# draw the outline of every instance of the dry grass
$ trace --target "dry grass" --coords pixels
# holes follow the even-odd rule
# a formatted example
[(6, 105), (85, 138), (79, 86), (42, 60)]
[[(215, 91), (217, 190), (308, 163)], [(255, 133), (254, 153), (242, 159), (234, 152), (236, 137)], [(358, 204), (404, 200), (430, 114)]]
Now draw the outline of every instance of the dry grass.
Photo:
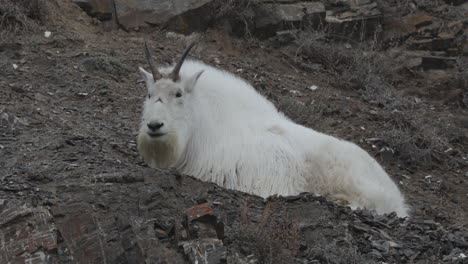
[(37, 23), (43, 21), (47, 14), (46, 1), (44, 0), (0, 0), (0, 31), (2, 35), (6, 33), (16, 33), (20, 31), (29, 30), (34, 29), (37, 25)]
[(241, 227), (240, 231), (234, 239), (238, 241), (243, 241), (240, 252), (246, 256), (253, 255), (259, 262), (257, 263), (290, 263), (290, 262), (298, 252), (298, 247), (297, 243), (299, 234), (299, 229), (294, 224), (281, 222), (282, 223), (273, 223), (271, 226), (260, 228), (252, 224)]
[(232, 240), (235, 245), (231, 245), (244, 256), (250, 256), (257, 260), (257, 264), (264, 263), (292, 263), (292, 261), (299, 250), (299, 227), (290, 221), (286, 213), (280, 218), (271, 215), (276, 214), (279, 209), (275, 202), (268, 203), (265, 208), (262, 216), (258, 223), (252, 223), (248, 217), (248, 209), (247, 204), (244, 200), (240, 207), (241, 221), (239, 231), (234, 234)]
[(415, 117), (402, 113), (395, 113), (388, 117), (388, 120), (379, 132), (379, 137), (393, 149), (395, 150), (395, 155), (408, 166), (414, 166), (429, 167), (434, 164), (434, 161), (439, 161), (440, 157), (440, 153), (442, 153), (448, 144), (447, 139), (438, 135), (438, 130), (433, 123), (421, 117)]
[(461, 106), (467, 108), (468, 108), (468, 59), (461, 57), (459, 58), (458, 58), (455, 70), (457, 74), (456, 75), (456, 80), (455, 80), (457, 88), (461, 90)]
[(412, 107), (412, 102), (411, 98), (398, 95), (391, 83), (394, 75), (395, 64), (378, 51), (378, 46), (376, 41), (364, 42), (360, 43), (349, 40), (352, 43), (336, 42), (331, 42), (325, 33), (307, 33), (297, 42), (301, 43), (296, 53), (305, 59), (305, 63), (317, 63), (323, 66), (324, 70), (333, 76), (332, 85), (338, 88), (348, 90), (357, 90), (365, 101), (389, 110)]
[(213, 3), (213, 11), (212, 16), (214, 20), (213, 25), (226, 25), (225, 21), (229, 21), (230, 28), (227, 30), (231, 31), (230, 33), (240, 37), (252, 37), (251, 30), (252, 24), (253, 19), (251, 9), (252, 0), (214, 0)]
[(216, 18), (224, 17), (228, 16), (236, 16), (242, 13), (243, 9), (247, 8), (250, 4), (251, 0), (215, 0), (214, 2), (215, 10), (215, 14)]

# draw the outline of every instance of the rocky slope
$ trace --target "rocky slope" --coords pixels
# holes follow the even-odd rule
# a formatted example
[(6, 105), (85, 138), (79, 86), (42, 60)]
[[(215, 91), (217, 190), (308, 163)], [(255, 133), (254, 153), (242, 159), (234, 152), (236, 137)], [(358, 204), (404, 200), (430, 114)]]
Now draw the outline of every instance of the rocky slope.
[[(466, 4), (461, 2), (436, 5), (429, 1), (348, 1), (278, 1), (228, 1), (229, 5), (221, 5), (216, 1), (199, 1), (186, 10), (182, 4), (174, 16), (164, 21), (127, 25), (123, 15), (133, 16), (124, 6), (148, 1), (115, 0), (121, 29), (113, 28), (109, 6), (102, 1), (105, 10), (97, 12), (92, 1), (59, 0), (46, 2), (47, 16), (26, 14), (25, 18), (9, 15), (0, 28), (0, 168), (0, 263), (373, 263), (466, 263), (468, 253), (467, 132), (466, 21)], [(167, 64), (179, 55), (187, 43), (196, 38), (201, 43), (191, 56), (235, 73), (248, 80), (292, 119), (315, 129), (356, 142), (373, 154), (399, 184), (413, 209), (411, 219), (400, 219), (392, 215), (378, 216), (366, 211), (353, 211), (309, 194), (287, 197), (276, 197), (266, 200), (199, 181), (171, 170), (149, 169), (137, 156), (135, 140), (145, 87), (138, 83), (137, 65), (145, 65), (142, 47), (144, 38), (149, 40), (159, 64)], [(187, 22), (200, 14), (219, 14), (196, 26)], [(0, 5), (0, 14), (6, 14), (5, 5)], [(178, 33), (198, 32), (185, 36)]]

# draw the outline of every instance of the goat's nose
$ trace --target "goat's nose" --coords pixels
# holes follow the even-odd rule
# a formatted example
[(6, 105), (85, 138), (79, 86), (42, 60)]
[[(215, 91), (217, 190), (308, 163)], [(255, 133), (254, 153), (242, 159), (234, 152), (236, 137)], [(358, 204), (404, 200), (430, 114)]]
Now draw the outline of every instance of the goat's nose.
[(160, 129), (164, 124), (165, 123), (159, 122), (151, 122), (147, 124), (148, 128), (153, 131)]

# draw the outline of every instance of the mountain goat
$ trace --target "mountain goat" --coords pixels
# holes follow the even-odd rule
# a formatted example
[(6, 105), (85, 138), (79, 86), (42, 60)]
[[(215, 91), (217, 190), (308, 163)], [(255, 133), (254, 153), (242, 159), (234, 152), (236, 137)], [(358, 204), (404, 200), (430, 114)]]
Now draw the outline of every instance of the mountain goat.
[(368, 208), (381, 214), (395, 211), (401, 217), (408, 216), (408, 210), (403, 197), (397, 186), (378, 163), (365, 151), (353, 143), (335, 138), (295, 123), (279, 112), (273, 104), (261, 95), (247, 82), (225, 71), (217, 69), (200, 62), (185, 59), (194, 43), (189, 46), (175, 66), (156, 68), (145, 41), (145, 51), (151, 73), (139, 68), (146, 82), (148, 90), (144, 105), (138, 139), (138, 151), (149, 166), (162, 168), (174, 167), (183, 173), (205, 181), (213, 182), (221, 186), (265, 197), (275, 194), (286, 196), (309, 192), (324, 196), (329, 199), (346, 203), (352, 208)]

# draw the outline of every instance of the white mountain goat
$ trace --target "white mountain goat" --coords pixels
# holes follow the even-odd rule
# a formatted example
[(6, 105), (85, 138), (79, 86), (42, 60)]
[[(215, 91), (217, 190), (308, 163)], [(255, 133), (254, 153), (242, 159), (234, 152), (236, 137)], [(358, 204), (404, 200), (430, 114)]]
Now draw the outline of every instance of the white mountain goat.
[(382, 168), (367, 152), (354, 144), (313, 130), (293, 122), (277, 110), (274, 105), (261, 95), (246, 81), (227, 72), (207, 65), (201, 62), (188, 60), (183, 63), (194, 42), (189, 46), (175, 66), (156, 68), (145, 41), (145, 52), (152, 74), (139, 67), (149, 90), (145, 100), (138, 140), (138, 151), (149, 166), (158, 168), (173, 167), (185, 174), (229, 188), (265, 197), (275, 194), (286, 196), (307, 192), (322, 195), (332, 200), (345, 202), (352, 208), (364, 208), (376, 210), (379, 214), (395, 212), (401, 217), (408, 216), (408, 208), (399, 189)]

